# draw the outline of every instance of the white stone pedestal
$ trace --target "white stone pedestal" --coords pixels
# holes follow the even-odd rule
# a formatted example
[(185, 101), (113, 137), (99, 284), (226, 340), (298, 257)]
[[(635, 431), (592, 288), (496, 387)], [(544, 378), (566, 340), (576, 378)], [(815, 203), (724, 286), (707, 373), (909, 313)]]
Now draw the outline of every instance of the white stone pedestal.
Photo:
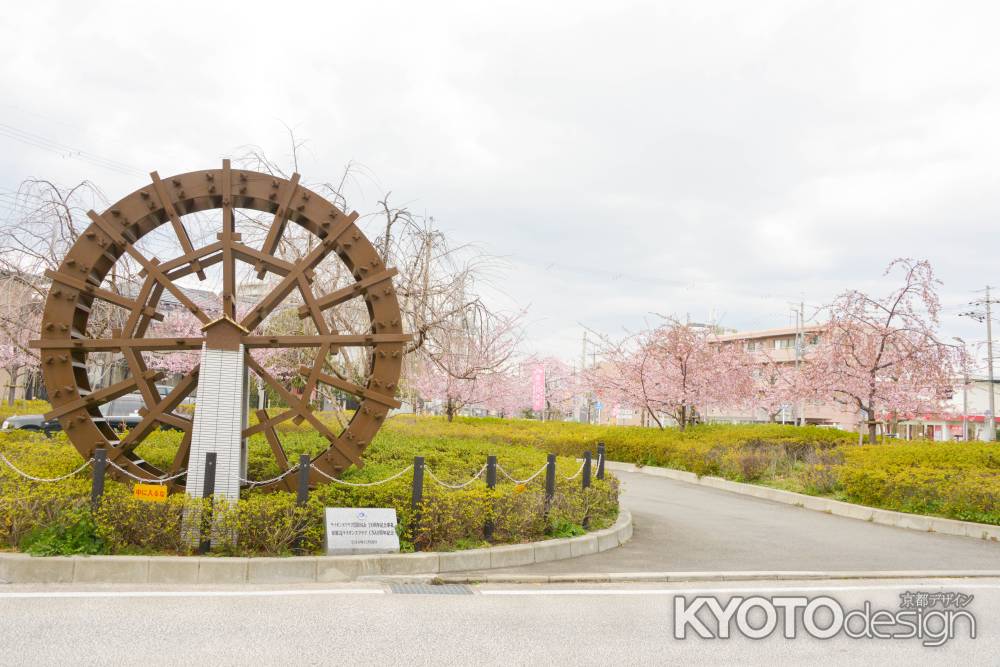
[(247, 423), (247, 372), (244, 356), (244, 347), (240, 344), (236, 350), (202, 348), (186, 486), (189, 497), (202, 497), (204, 485), (206, 454), (214, 451), (217, 457), (215, 487), (216, 496), (234, 501), (239, 498), (240, 480), (247, 475), (247, 448), (243, 433)]

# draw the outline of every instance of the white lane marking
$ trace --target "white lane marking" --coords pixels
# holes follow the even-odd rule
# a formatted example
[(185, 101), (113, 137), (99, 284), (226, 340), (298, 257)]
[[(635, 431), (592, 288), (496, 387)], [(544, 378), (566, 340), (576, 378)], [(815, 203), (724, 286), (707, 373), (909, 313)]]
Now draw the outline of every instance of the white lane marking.
[(947, 589), (966, 590), (970, 589), (983, 590), (1000, 590), (1000, 585), (966, 584), (957, 581), (939, 584), (915, 583), (902, 583), (897, 585), (847, 586), (814, 586), (810, 587), (794, 586), (787, 587), (769, 586), (738, 588), (688, 588), (666, 589), (535, 589), (528, 590), (512, 589), (487, 589), (478, 591), (480, 595), (507, 596), (534, 595), (543, 596), (548, 595), (557, 596), (561, 595), (580, 596), (596, 595), (601, 596), (621, 595), (625, 596), (660, 595), (703, 595), (717, 593), (727, 594), (744, 593), (762, 594), (766, 593), (779, 594), (787, 592), (846, 592), (880, 590), (918, 590), (929, 589), (936, 590)]
[(224, 591), (212, 590), (164, 591), (41, 591), (19, 592), (0, 592), (0, 599), (65, 598), (173, 598), (196, 597), (271, 597), (333, 595), (384, 595), (385, 590), (375, 588), (346, 588), (344, 589), (323, 589)]

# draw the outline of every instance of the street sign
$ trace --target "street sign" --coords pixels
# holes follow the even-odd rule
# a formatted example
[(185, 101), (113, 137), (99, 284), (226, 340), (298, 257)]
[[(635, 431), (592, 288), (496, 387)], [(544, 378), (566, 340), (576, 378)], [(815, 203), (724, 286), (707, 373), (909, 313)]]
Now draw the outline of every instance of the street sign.
[(396, 511), (392, 508), (325, 508), (326, 528), (326, 555), (344, 555), (400, 552), (399, 538), (396, 531), (397, 525)]
[(133, 487), (133, 497), (137, 499), (149, 502), (165, 502), (168, 495), (168, 490), (166, 485), (137, 483)]

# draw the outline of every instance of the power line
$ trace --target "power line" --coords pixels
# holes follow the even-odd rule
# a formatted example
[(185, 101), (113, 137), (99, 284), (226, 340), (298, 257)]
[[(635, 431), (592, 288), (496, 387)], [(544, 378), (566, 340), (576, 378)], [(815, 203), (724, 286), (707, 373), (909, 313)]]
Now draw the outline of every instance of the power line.
[(125, 163), (108, 158), (64, 144), (37, 134), (26, 131), (11, 125), (0, 123), (0, 135), (27, 145), (32, 146), (59, 155), (64, 158), (77, 159), (125, 175), (145, 175), (145, 172)]

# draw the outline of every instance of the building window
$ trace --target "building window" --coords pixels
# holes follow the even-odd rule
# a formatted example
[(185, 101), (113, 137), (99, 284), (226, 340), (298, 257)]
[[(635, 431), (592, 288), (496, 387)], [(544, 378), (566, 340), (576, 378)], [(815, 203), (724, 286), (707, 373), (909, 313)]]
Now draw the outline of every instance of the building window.
[(794, 338), (781, 338), (775, 340), (775, 349), (790, 349), (794, 347)]

